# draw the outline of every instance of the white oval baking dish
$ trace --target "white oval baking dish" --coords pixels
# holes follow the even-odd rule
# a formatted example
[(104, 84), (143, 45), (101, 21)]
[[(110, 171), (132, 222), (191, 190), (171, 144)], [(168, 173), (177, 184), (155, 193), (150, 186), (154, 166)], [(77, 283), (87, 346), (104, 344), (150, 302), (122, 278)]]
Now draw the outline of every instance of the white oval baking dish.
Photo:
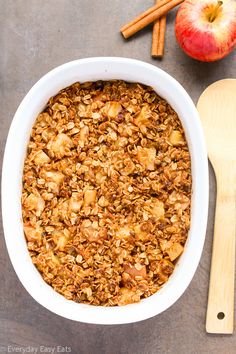
[[(66, 318), (87, 323), (102, 324), (121, 324), (134, 322), (146, 319), (161, 313), (173, 304), (183, 293), (193, 277), (199, 262), (204, 244), (208, 209), (208, 169), (207, 154), (200, 122), (197, 111), (190, 97), (179, 83), (165, 72), (149, 64), (136, 60), (123, 58), (101, 57), (77, 60), (67, 63), (56, 68), (45, 75), (35, 84), (24, 98), (16, 112), (10, 128), (5, 149), (2, 174), (2, 209), (4, 230), (7, 247), (12, 264), (21, 282), (25, 288), (36, 301), (49, 310)], [(178, 114), (184, 128), (191, 155), (193, 186), (191, 213), (191, 226), (184, 252), (177, 264), (174, 272), (167, 283), (155, 294), (137, 303), (119, 307), (103, 307), (76, 303), (66, 299), (46, 284), (32, 262), (28, 252), (23, 232), (21, 206), (22, 173), (27, 144), (32, 126), (37, 116), (42, 110), (50, 97), (54, 95), (63, 88), (77, 81), (84, 81), (120, 79), (132, 82), (139, 82), (153, 87), (159, 95), (166, 99)]]

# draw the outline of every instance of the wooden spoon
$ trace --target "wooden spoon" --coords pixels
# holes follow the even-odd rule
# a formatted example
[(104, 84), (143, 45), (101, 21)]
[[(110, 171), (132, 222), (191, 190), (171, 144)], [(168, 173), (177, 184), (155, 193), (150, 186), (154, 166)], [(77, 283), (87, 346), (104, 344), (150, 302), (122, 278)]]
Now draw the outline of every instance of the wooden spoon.
[(217, 192), (213, 246), (209, 289), (208, 304), (206, 320), (206, 331), (210, 333), (224, 333), (229, 334), (233, 333), (234, 315), (234, 292), (235, 254), (236, 210), (235, 205), (236, 197), (236, 79), (226, 79), (215, 82), (206, 89), (200, 97), (197, 106), (202, 121), (207, 143), (209, 157), (216, 175), (217, 188)]

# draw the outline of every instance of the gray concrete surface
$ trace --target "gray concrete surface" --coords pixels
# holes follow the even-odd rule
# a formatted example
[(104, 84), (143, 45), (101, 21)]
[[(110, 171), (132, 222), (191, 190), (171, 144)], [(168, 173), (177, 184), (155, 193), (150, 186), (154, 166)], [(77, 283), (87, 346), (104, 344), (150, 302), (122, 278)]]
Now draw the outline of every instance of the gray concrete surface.
[[(216, 80), (223, 78), (236, 77), (236, 51), (222, 61), (214, 63), (201, 63), (188, 58), (179, 48), (174, 37), (174, 11), (169, 15), (166, 40), (166, 51), (164, 59), (160, 61), (151, 59), (150, 55), (151, 33), (150, 29), (145, 30), (126, 42), (119, 34), (119, 27), (152, 4), (152, 0), (0, 0), (0, 98), (1, 102), (0, 119), (0, 152), (2, 157), (7, 133), (14, 113), (21, 100), (33, 84), (44, 74), (59, 64), (79, 58), (95, 56), (118, 56), (136, 58), (153, 64), (165, 70), (176, 78), (187, 90), (195, 103), (205, 87)], [(214, 216), (215, 198), (215, 181), (213, 173), (210, 168), (210, 198), (208, 227), (205, 246), (199, 267), (188, 289), (177, 303), (160, 315), (140, 323), (118, 326), (98, 326), (73, 322), (54, 315), (36, 303), (24, 289), (15, 274), (7, 253), (1, 228), (0, 251), (0, 352), (13, 352), (14, 348), (26, 348), (30, 346), (38, 348), (38, 353), (47, 351), (42, 346), (52, 348), (57, 346), (70, 347), (72, 353), (81, 354), (157, 354), (209, 354), (214, 353), (231, 354), (236, 353), (236, 335), (208, 335), (205, 331), (205, 320)], [(64, 349), (56, 348), (58, 352)]]

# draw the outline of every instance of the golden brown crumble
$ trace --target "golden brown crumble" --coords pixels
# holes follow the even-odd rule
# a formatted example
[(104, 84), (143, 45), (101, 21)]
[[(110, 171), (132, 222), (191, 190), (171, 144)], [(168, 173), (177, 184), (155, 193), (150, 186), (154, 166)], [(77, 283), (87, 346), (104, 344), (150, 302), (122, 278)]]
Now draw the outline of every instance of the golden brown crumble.
[(22, 200), (22, 209), (25, 235), (32, 260), (46, 282), (68, 299), (84, 303), (107, 306), (122, 305), (138, 301), (155, 293), (168, 279), (174, 270), (175, 262), (181, 254), (187, 237), (190, 223), (191, 181), (190, 157), (182, 126), (177, 115), (167, 102), (156, 94), (152, 88), (140, 84), (121, 81), (76, 83), (64, 89), (49, 100), (45, 109), (37, 118), (32, 130), (24, 166)]

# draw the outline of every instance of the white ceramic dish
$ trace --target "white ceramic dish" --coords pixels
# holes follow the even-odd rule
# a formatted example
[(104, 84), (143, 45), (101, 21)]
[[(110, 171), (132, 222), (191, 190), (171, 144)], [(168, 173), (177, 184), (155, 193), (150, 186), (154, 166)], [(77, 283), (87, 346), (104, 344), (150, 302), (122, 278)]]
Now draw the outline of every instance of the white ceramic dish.
[[(172, 305), (183, 293), (193, 277), (199, 262), (204, 243), (207, 219), (208, 203), (208, 172), (207, 155), (201, 126), (197, 111), (189, 96), (180, 84), (165, 72), (149, 64), (135, 60), (123, 58), (90, 58), (70, 62), (56, 68), (48, 73), (35, 84), (22, 101), (15, 115), (11, 125), (5, 149), (2, 176), (2, 210), (5, 238), (10, 258), (16, 273), (24, 287), (37, 302), (51, 311), (66, 318), (78, 321), (97, 324), (118, 324), (134, 322), (149, 318), (162, 312)], [(191, 155), (193, 186), (191, 217), (191, 227), (184, 251), (169, 281), (155, 294), (143, 300), (139, 303), (118, 307), (102, 307), (80, 304), (67, 300), (46, 284), (32, 262), (27, 249), (22, 226), (21, 204), (22, 172), (26, 149), (31, 129), (36, 117), (44, 107), (49, 98), (54, 95), (61, 89), (77, 81), (78, 82), (102, 80), (121, 79), (133, 82), (139, 82), (153, 87), (159, 95), (166, 99), (179, 115), (184, 128)]]

